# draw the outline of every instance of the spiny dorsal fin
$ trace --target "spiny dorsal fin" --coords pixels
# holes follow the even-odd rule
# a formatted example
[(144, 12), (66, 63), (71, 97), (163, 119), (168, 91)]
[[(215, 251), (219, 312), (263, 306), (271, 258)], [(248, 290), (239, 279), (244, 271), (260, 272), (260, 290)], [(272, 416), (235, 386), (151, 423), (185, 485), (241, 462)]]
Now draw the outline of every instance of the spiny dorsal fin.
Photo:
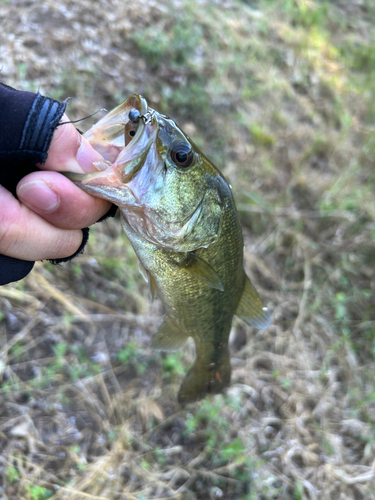
[(182, 348), (190, 337), (180, 330), (167, 315), (156, 333), (153, 337), (151, 341), (151, 348), (158, 350), (174, 352)]
[(224, 287), (222, 283), (220, 278), (215, 270), (204, 260), (193, 253), (189, 252), (186, 259), (182, 262), (177, 264), (184, 268), (192, 275), (197, 279), (201, 281), (206, 284), (206, 285), (224, 292)]
[(251, 326), (261, 330), (267, 329), (272, 321), (272, 316), (268, 308), (265, 307), (256, 290), (246, 275), (245, 276), (243, 290), (240, 301), (235, 314), (238, 316)]

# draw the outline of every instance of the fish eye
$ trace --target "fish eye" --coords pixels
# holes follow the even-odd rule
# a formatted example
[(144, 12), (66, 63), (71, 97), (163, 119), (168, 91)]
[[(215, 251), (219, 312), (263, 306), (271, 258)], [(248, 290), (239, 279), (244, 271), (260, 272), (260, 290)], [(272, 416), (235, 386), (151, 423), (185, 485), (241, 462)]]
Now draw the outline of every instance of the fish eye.
[(192, 164), (194, 157), (193, 151), (188, 143), (179, 143), (172, 147), (174, 148), (171, 151), (171, 158), (177, 167), (178, 166), (187, 168)]

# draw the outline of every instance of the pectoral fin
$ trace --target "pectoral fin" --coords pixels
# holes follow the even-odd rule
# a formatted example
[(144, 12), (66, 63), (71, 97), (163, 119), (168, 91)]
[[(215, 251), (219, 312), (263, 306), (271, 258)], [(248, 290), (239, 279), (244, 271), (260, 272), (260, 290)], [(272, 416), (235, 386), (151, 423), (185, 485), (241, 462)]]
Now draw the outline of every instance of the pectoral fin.
[(157, 294), (157, 289), (156, 282), (153, 276), (147, 271), (148, 279), (149, 290), (151, 302), (153, 302)]
[(256, 290), (246, 275), (245, 276), (243, 290), (240, 301), (235, 314), (238, 316), (251, 326), (261, 330), (267, 329), (272, 321), (272, 317), (269, 309), (265, 307)]
[(144, 267), (141, 263), (139, 259), (138, 262), (138, 269), (140, 273), (146, 282), (148, 282), (147, 270)]
[(149, 286), (149, 290), (151, 302), (153, 302), (157, 294), (157, 288), (156, 283), (154, 278), (149, 271), (144, 268), (144, 267), (139, 260), (138, 263), (138, 269), (140, 273)]
[(192, 252), (189, 252), (186, 259), (180, 263), (177, 264), (185, 269), (193, 276), (204, 283), (208, 286), (219, 290), (224, 292), (224, 287), (222, 283), (220, 278), (215, 270), (205, 261)]
[(153, 337), (151, 341), (151, 348), (158, 350), (174, 352), (182, 348), (190, 337), (180, 330), (167, 315), (159, 328), (157, 332)]

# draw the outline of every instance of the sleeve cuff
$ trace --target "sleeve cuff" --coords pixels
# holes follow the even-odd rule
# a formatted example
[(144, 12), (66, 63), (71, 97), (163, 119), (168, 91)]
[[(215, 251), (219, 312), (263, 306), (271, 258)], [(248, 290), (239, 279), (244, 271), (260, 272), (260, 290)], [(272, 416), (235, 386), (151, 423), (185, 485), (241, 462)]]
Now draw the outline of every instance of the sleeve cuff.
[(88, 240), (89, 236), (89, 228), (84, 228), (82, 229), (83, 237), (82, 242), (80, 246), (77, 251), (73, 254), (71, 256), (59, 259), (49, 259), (49, 261), (53, 264), (58, 264), (66, 262), (68, 262), (83, 252)]

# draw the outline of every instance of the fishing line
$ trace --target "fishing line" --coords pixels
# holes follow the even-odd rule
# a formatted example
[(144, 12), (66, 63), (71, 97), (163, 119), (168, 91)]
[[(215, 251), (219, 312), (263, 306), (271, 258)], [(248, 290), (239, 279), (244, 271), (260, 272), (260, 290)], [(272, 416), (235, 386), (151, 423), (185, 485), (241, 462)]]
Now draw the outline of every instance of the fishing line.
[(83, 118), (77, 120), (62, 122), (57, 125), (57, 127), (61, 125), (72, 123), (72, 124), (77, 123), (81, 121), (85, 120), (92, 117), (93, 116), (102, 111), (108, 111), (104, 108), (100, 108), (102, 109), (98, 110), (92, 114)]

